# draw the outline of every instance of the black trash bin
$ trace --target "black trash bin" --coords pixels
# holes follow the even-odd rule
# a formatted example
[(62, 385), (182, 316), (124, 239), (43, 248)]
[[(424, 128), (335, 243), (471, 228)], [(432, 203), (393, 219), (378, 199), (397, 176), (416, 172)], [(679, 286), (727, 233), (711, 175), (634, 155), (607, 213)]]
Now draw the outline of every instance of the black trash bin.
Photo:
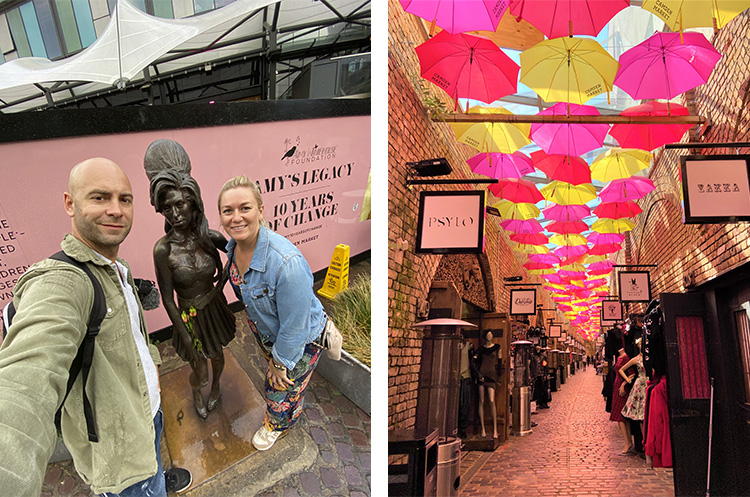
[(398, 462), (388, 465), (388, 496), (432, 496), (437, 494), (438, 431), (434, 430), (426, 435), (411, 430), (389, 430), (388, 451), (389, 456), (404, 455)]

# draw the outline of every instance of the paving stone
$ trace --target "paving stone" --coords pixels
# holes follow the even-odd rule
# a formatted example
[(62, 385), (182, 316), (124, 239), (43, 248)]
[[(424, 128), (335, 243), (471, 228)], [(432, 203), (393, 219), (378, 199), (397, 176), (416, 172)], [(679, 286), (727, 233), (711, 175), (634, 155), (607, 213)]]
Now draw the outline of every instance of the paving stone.
[(54, 466), (50, 466), (45, 477), (44, 482), (45, 485), (57, 485), (60, 483), (62, 475), (62, 469), (58, 467)]
[(329, 451), (320, 451), (320, 456), (324, 462), (329, 463), (333, 463), (336, 458), (336, 456), (333, 452)]
[(362, 483), (362, 477), (360, 471), (354, 466), (345, 466), (344, 472), (346, 479), (348, 485), (353, 486), (360, 486)]
[(354, 462), (354, 457), (351, 446), (347, 444), (343, 443), (337, 442), (336, 447), (339, 457), (344, 461), (350, 462)]
[(330, 417), (334, 418), (338, 418), (340, 415), (339, 411), (335, 405), (329, 402), (324, 402), (319, 404), (323, 411), (324, 415)]
[(356, 413), (343, 412), (342, 415), (344, 422), (347, 427), (359, 427), (361, 423), (359, 418)]
[(349, 430), (349, 434), (353, 443), (357, 446), (364, 447), (369, 446), (370, 444), (368, 439), (364, 432), (357, 430)]
[(360, 463), (362, 467), (368, 470), (370, 470), (371, 466), (371, 454), (368, 450), (368, 452), (359, 454)]
[(328, 424), (328, 429), (330, 433), (333, 437), (338, 438), (347, 436), (347, 432), (344, 428), (342, 424), (337, 422), (332, 423)]
[(303, 472), (299, 477), (303, 491), (310, 495), (320, 495), (320, 481), (317, 475), (313, 473), (309, 472)]
[(322, 484), (327, 488), (339, 488), (341, 485), (341, 480), (338, 475), (335, 469), (327, 468), (321, 468), (320, 472)]
[(321, 423), (323, 420), (320, 412), (317, 408), (313, 407), (306, 407), (304, 411), (308, 420), (313, 423)]
[(328, 445), (329, 441), (328, 437), (323, 429), (315, 427), (310, 427), (309, 431), (312, 437), (316, 444), (321, 445)]
[(284, 490), (283, 497), (300, 497), (300, 495), (296, 488), (287, 488), (285, 489)]
[[(463, 452), (461, 466), (461, 496), (501, 495), (511, 497), (547, 496), (608, 497), (670, 497), (674, 495), (672, 470), (665, 468), (648, 469), (644, 460), (636, 456), (618, 457), (623, 442), (616, 423), (609, 422), (609, 415), (604, 409), (605, 402), (601, 395), (602, 379), (590, 370), (572, 376), (553, 397), (550, 409), (541, 411), (534, 419), (538, 424), (533, 433), (522, 437), (512, 437), (492, 453)], [(480, 464), (481, 468), (471, 475), (466, 474), (471, 469), (476, 469)]]

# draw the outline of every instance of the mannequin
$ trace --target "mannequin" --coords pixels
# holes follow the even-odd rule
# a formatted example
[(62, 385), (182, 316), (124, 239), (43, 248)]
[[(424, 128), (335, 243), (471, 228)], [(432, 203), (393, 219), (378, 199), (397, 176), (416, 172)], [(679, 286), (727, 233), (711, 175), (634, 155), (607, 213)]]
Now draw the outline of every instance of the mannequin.
[(476, 381), (477, 374), (474, 362), (475, 351), (472, 343), (467, 341), (463, 336), (459, 344), (460, 358), (460, 381), (458, 421), (459, 437), (463, 439), (467, 438), (467, 429), (469, 422), (470, 401), (471, 397), (472, 386)]
[(498, 368), (500, 345), (493, 343), (493, 333), (487, 332), (484, 345), (477, 352), (477, 361), (479, 365), (479, 404), (478, 408), (481, 427), (481, 437), (487, 437), (486, 433), (484, 419), (484, 404), (485, 398), (488, 400), (493, 420), (493, 438), (498, 438), (497, 427), (497, 412), (495, 402), (495, 394), (499, 381)]
[(623, 348), (618, 349), (618, 358), (614, 366), (615, 376), (612, 397), (612, 408), (610, 417), (610, 421), (617, 422), (624, 439), (625, 444), (623, 450), (619, 455), (626, 455), (632, 452), (633, 446), (631, 436), (630, 423), (622, 416), (622, 410), (629, 395), (636, 372), (634, 366), (620, 374), (620, 371), (624, 365), (630, 361), (630, 359)]

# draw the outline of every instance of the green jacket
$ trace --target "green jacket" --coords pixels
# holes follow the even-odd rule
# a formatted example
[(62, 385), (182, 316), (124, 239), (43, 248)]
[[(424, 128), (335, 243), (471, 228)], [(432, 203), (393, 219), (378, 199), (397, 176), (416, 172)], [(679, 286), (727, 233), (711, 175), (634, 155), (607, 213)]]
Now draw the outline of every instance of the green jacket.
[[(39, 497), (48, 461), (56, 442), (54, 415), (65, 393), (70, 365), (84, 336), (94, 294), (90, 280), (82, 270), (64, 262), (45, 259), (31, 267), (19, 280), (13, 292), (17, 313), (0, 350), (0, 494)], [(103, 288), (107, 303), (107, 313), (95, 343), (95, 350), (87, 388), (99, 437), (99, 443), (88, 442), (82, 404), (81, 374), (77, 379), (62, 410), (62, 434), (78, 472), (96, 493), (111, 492), (118, 493), (129, 486), (154, 475), (157, 469), (154, 442), (154, 427), (145, 375), (133, 337), (126, 303), (117, 274), (89, 248), (71, 235), (67, 235), (60, 246), (72, 258), (87, 262)], [(149, 351), (156, 365), (161, 363), (157, 348), (149, 343)], [(139, 309), (142, 331), (148, 342), (143, 311)], [(136, 287), (129, 273), (130, 285)]]

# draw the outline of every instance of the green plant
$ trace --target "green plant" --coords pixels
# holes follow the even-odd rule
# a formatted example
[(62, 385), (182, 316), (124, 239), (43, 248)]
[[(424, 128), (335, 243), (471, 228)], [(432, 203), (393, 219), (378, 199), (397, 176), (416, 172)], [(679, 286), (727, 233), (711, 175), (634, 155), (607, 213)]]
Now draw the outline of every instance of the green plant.
[(369, 367), (371, 366), (371, 277), (367, 275), (358, 278), (350, 287), (336, 295), (332, 302), (333, 311), (331, 317), (343, 336), (343, 348), (355, 358)]

